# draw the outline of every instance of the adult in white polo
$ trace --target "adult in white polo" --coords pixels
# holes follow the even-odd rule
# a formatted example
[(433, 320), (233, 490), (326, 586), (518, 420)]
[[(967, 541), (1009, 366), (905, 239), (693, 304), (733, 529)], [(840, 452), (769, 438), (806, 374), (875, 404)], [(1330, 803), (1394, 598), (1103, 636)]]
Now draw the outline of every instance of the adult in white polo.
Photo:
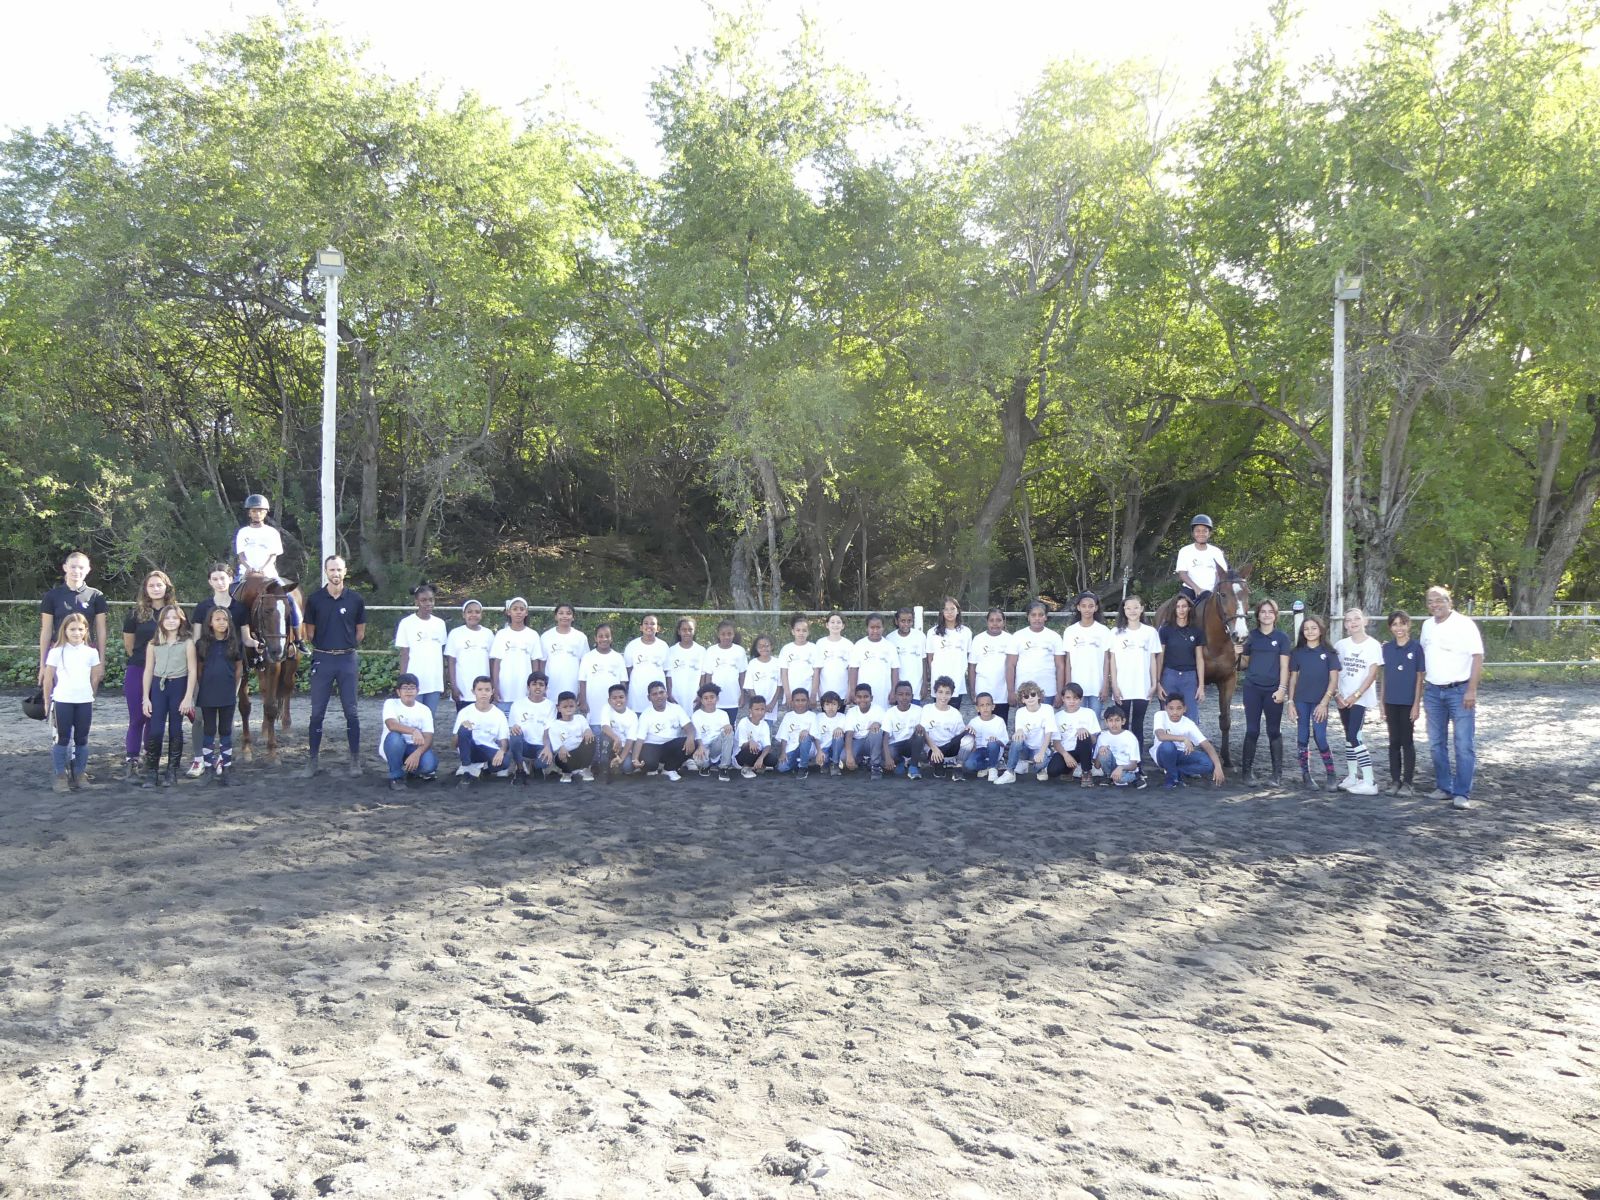
[[(1420, 638), (1425, 660), (1423, 704), (1437, 787), (1429, 796), (1436, 800), (1451, 799), (1454, 808), (1468, 809), (1475, 770), (1475, 720), (1478, 688), (1485, 650), (1476, 622), (1454, 610), (1450, 592), (1442, 586), (1433, 586), (1425, 595), (1430, 617), (1422, 623)], [(1455, 762), (1451, 762), (1452, 742)]]

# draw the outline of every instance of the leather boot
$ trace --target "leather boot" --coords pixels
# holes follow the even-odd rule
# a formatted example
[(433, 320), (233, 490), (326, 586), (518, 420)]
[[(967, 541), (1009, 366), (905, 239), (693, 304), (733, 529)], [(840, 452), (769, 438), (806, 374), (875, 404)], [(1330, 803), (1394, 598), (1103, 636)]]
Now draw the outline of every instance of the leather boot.
[(163, 787), (169, 787), (174, 786), (185, 770), (183, 761), (185, 748), (183, 737), (180, 735), (172, 740), (168, 750), (167, 766), (161, 781)]
[(1259, 735), (1251, 735), (1247, 734), (1243, 741), (1241, 781), (1248, 785), (1255, 782), (1254, 764), (1259, 739)]
[(1281, 738), (1269, 739), (1269, 750), (1271, 762), (1271, 772), (1270, 781), (1273, 786), (1281, 786), (1282, 780), (1283, 747)]
[(161, 762), (160, 743), (151, 741), (146, 744), (142, 778), (139, 786), (146, 791), (158, 787)]

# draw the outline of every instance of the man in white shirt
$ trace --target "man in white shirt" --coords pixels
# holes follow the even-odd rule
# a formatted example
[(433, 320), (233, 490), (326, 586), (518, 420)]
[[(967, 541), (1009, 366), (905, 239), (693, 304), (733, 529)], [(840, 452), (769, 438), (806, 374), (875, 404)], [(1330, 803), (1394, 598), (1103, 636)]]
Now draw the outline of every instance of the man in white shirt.
[(1181, 776), (1210, 774), (1213, 785), (1221, 785), (1226, 778), (1219, 756), (1204, 734), (1186, 712), (1186, 699), (1180, 694), (1175, 693), (1168, 696), (1162, 711), (1156, 715), (1153, 730), (1152, 758), (1165, 773), (1167, 789), (1181, 786)]
[(1177, 557), (1176, 572), (1182, 583), (1181, 592), (1194, 602), (1215, 589), (1218, 578), (1229, 569), (1226, 558), (1220, 548), (1210, 543), (1213, 527), (1212, 519), (1204, 513), (1195, 515), (1191, 522), (1193, 542), (1181, 550)]
[[(1451, 595), (1443, 586), (1434, 586), (1425, 595), (1430, 618), (1422, 623), (1420, 636), (1425, 662), (1423, 705), (1437, 785), (1429, 797), (1436, 800), (1450, 799), (1454, 808), (1470, 808), (1470, 794), (1475, 771), (1475, 721), (1478, 685), (1482, 670), (1484, 649), (1480, 631), (1473, 620), (1454, 610)], [(1450, 741), (1454, 740), (1455, 760), (1453, 770), (1450, 759)]]

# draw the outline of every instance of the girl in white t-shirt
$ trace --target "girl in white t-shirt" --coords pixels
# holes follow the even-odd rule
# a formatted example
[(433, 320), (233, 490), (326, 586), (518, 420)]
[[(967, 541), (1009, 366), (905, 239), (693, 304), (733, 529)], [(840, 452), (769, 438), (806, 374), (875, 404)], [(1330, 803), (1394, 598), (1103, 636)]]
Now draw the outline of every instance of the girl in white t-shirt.
[(1008, 674), (1008, 667), (1013, 651), (1011, 636), (1005, 629), (1005, 614), (998, 608), (991, 608), (987, 614), (985, 631), (971, 639), (968, 674), (969, 692), (975, 697), (982, 693), (988, 693), (994, 701), (994, 714), (1004, 723), (1010, 713)]
[(695, 641), (696, 623), (692, 617), (684, 616), (676, 623), (676, 639), (667, 652), (665, 664), (669, 699), (687, 711), (691, 711), (696, 707), (699, 689), (702, 681), (705, 648)]
[(529, 605), (523, 597), (513, 597), (503, 608), (509, 623), (496, 633), (491, 648), (491, 676), (496, 686), (496, 705), (508, 715), (512, 704), (526, 695), (529, 678), (536, 671), (541, 672), (544, 654), (541, 640), (537, 631), (527, 624)]
[(1149, 701), (1155, 693), (1161, 673), (1162, 646), (1156, 629), (1142, 622), (1144, 607), (1140, 596), (1130, 595), (1124, 599), (1112, 639), (1110, 665), (1112, 696), (1127, 714), (1128, 728), (1143, 752), (1144, 722)]
[(587, 715), (592, 727), (598, 728), (611, 722), (606, 710), (614, 707), (609, 700), (610, 688), (615, 684), (628, 684), (628, 671), (624, 655), (613, 649), (613, 628), (609, 622), (603, 622), (595, 627), (595, 647), (584, 655), (580, 663), (578, 688), (579, 710)]
[(1371, 756), (1362, 734), (1369, 706), (1375, 707), (1377, 677), (1384, 667), (1382, 645), (1367, 634), (1365, 613), (1359, 608), (1349, 608), (1344, 615), (1345, 637), (1335, 644), (1334, 650), (1340, 664), (1336, 700), (1347, 743), (1346, 748), (1347, 776), (1337, 787), (1358, 795), (1374, 795), (1378, 793)]
[(397, 627), (393, 643), (399, 652), (398, 673), (415, 675), (418, 681), (417, 702), (433, 713), (444, 690), (443, 654), (448, 632), (446, 621), (433, 615), (436, 598), (434, 586), (424, 582), (411, 589), (416, 611), (401, 619)]
[(649, 688), (652, 683), (666, 683), (666, 663), (670, 648), (667, 643), (659, 638), (660, 620), (655, 614), (643, 617), (640, 636), (631, 640), (624, 650), (624, 659), (629, 672), (629, 707), (640, 714), (650, 707)]
[(1053, 707), (1060, 688), (1063, 648), (1059, 635), (1046, 627), (1047, 607), (1042, 601), (1034, 600), (1026, 608), (1028, 627), (1011, 634), (1012, 646), (1008, 661), (1008, 681), (1013, 702), (1020, 702), (1020, 686), (1026, 682), (1033, 682), (1039, 687), (1045, 706)]
[(791, 620), (792, 641), (784, 646), (777, 656), (782, 678), (782, 689), (785, 697), (796, 688), (814, 688), (817, 665), (816, 645), (809, 640), (810, 625), (809, 620), (804, 614), (795, 614)]
[[(816, 644), (816, 675), (811, 692), (818, 695), (828, 691), (836, 692), (843, 698), (852, 694), (849, 679), (850, 659), (854, 644), (843, 636), (844, 620), (840, 613), (834, 611), (826, 618), (827, 636)], [(884, 703), (889, 698), (874, 694), (874, 703)]]
[(1088, 591), (1079, 594), (1074, 603), (1077, 620), (1062, 631), (1067, 679), (1078, 684), (1082, 692), (1083, 705), (1098, 717), (1109, 700), (1109, 679), (1106, 662), (1111, 643), (1111, 631), (1100, 619), (1099, 597)]
[(935, 680), (942, 676), (950, 678), (955, 686), (954, 703), (959, 709), (961, 698), (968, 693), (969, 667), (969, 655), (973, 632), (962, 622), (962, 608), (954, 597), (946, 597), (943, 602), (939, 622), (926, 633), (929, 680)]
[(87, 618), (82, 613), (72, 613), (62, 623), (54, 646), (47, 654), (41, 687), (54, 718), (57, 742), (52, 746), (53, 788), (56, 792), (77, 791), (86, 771), (88, 756), (88, 737), (92, 719), (94, 695), (104, 671), (99, 652), (89, 643), (90, 631)]
[(491, 672), (490, 654), (495, 635), (482, 626), (483, 605), (475, 599), (469, 599), (462, 605), (463, 625), (450, 630), (444, 648), (444, 663), (452, 700), (458, 712), (474, 703), (474, 681), (479, 677), (489, 677)]
[[(575, 611), (570, 603), (562, 602), (557, 605), (554, 612), (555, 625), (542, 635), (544, 658), (544, 673), (548, 676), (550, 694), (556, 696), (566, 691), (579, 692), (580, 670), (581, 663), (589, 648), (588, 638), (582, 631), (574, 627)], [(603, 690), (597, 700), (605, 695)]]
[[(781, 665), (774, 655), (774, 640), (769, 634), (760, 634), (755, 638), (744, 678), (744, 696), (746, 700), (757, 696), (766, 701), (769, 723), (773, 721), (779, 705), (787, 702), (788, 695), (783, 686)], [(809, 687), (803, 683), (796, 686)]]
[(745, 649), (735, 641), (736, 627), (732, 620), (722, 620), (717, 626), (715, 643), (707, 647), (702, 659), (703, 683), (713, 684), (719, 688), (719, 700), (731, 722), (737, 719), (748, 659)]

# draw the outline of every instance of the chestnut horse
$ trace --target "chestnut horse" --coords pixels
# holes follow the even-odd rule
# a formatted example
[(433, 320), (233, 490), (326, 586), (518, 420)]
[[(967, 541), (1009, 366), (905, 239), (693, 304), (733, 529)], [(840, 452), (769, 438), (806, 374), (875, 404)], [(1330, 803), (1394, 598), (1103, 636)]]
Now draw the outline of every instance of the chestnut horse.
[[(289, 626), (289, 599), (291, 595), (298, 606), (303, 602), (293, 580), (282, 583), (259, 574), (251, 574), (238, 587), (235, 598), (249, 610), (251, 630), (261, 648), (251, 652), (249, 666), (254, 671), (263, 705), (262, 731), (266, 742), (266, 761), (277, 764), (277, 734), (279, 726), (286, 734), (290, 726), (290, 700), (294, 691), (298, 667), (298, 653), (294, 645), (298, 630)], [(250, 725), (251, 705), (249, 697), (250, 669), (242, 673), (238, 698), (241, 734), (240, 758), (250, 762), (252, 755)]]
[[(1218, 581), (1217, 588), (1198, 601), (1190, 619), (1205, 632), (1205, 677), (1207, 687), (1215, 687), (1219, 714), (1219, 746), (1224, 768), (1231, 767), (1230, 741), (1232, 700), (1237, 684), (1237, 657), (1247, 635), (1245, 615), (1249, 610), (1249, 578), (1252, 567), (1246, 566), (1237, 571), (1229, 571)], [(1172, 623), (1177, 596), (1164, 601), (1156, 612), (1157, 627)]]

